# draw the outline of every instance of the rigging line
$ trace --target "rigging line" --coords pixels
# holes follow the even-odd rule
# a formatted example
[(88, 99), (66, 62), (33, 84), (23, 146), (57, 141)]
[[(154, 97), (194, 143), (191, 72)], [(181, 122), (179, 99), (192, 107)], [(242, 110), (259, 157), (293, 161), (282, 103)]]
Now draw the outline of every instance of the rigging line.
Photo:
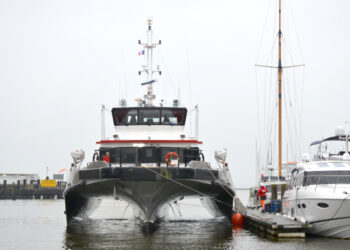
[(257, 62), (259, 58), (261, 50), (263, 38), (263, 36), (265, 32), (267, 21), (270, 11), (272, 1), (273, 1), (275, 0), (270, 0), (267, 12), (266, 14), (264, 23), (263, 28), (260, 39), (258, 51), (256, 58), (255, 62), (256, 61)]
[[(299, 155), (300, 147), (299, 149), (300, 143), (298, 133), (296, 125), (297, 120), (296, 117), (295, 105), (292, 105), (289, 84), (287, 86), (288, 90), (287, 92), (289, 96), (290, 106), (290, 111), (291, 115), (289, 117), (290, 121), (288, 124), (289, 133), (292, 140), (293, 141), (295, 142), (295, 146), (294, 143), (291, 148), (293, 149), (294, 147), (294, 152), (292, 151), (294, 154), (295, 160), (297, 159), (297, 155)], [(286, 81), (289, 82), (289, 75), (287, 71), (286, 74)], [(290, 128), (290, 126), (293, 126), (293, 129)], [(289, 124), (291, 123), (292, 125)], [(294, 135), (292, 134), (295, 133)]]
[(162, 62), (164, 66), (163, 67), (167, 73), (168, 75), (169, 80), (173, 89), (173, 93), (177, 93), (176, 87), (173, 80), (172, 75), (171, 76), (169, 69), (168, 71), (167, 64), (165, 62), (163, 55), (163, 53), (160, 53), (160, 57)]
[[(276, 38), (271, 39), (272, 43), (273, 43), (272, 46), (272, 51), (275, 49), (273, 49), (276, 43), (277, 37), (278, 39), (278, 34), (275, 33), (275, 32), (277, 29), (277, 18), (273, 18), (274, 22), (273, 20), (273, 28), (272, 30), (274, 35), (271, 35)], [(274, 8), (273, 13), (277, 13), (277, 1), (275, 1), (273, 0), (274, 4)], [(269, 57), (269, 53), (267, 56), (267, 61)]]
[(190, 67), (189, 54), (187, 49), (186, 51), (187, 63), (188, 73), (187, 71), (188, 89), (189, 93), (188, 96), (189, 100), (189, 104), (190, 110), (191, 110), (189, 116), (190, 114), (190, 137), (192, 137), (192, 110), (191, 95), (192, 97), (191, 92), (191, 86), (190, 71)]
[(262, 64), (266, 64), (264, 65), (268, 64), (269, 59), (270, 60), (273, 61), (274, 59), (274, 55), (275, 47), (277, 43), (278, 39), (278, 33), (273, 40), (272, 46), (269, 51), (267, 55), (266, 56), (266, 61)]
[[(283, 36), (282, 39), (284, 43), (284, 51), (288, 52), (287, 53), (287, 56), (290, 58), (291, 64), (292, 65), (296, 64), (293, 62), (295, 61), (292, 55), (290, 50), (289, 49), (289, 45)], [(287, 68), (288, 68), (288, 66), (284, 67)]]
[[(292, 105), (291, 97), (290, 84), (287, 83), (291, 82), (289, 80), (289, 76), (288, 72), (285, 72), (285, 82), (288, 84), (284, 84), (285, 101), (286, 113), (286, 117), (288, 129), (287, 133), (289, 136), (292, 143), (291, 147), (290, 147), (292, 152), (294, 153), (294, 157), (296, 158), (296, 148), (298, 144), (298, 140), (297, 135), (296, 133), (294, 137), (293, 135), (293, 131), (291, 128), (291, 124), (294, 124), (293, 117), (294, 119), (293, 109), (294, 105)], [(288, 108), (290, 109), (288, 112)], [(289, 106), (288, 104), (289, 101)], [(287, 89), (288, 87), (288, 91)]]
[(296, 136), (298, 142), (297, 149), (297, 155), (301, 156), (301, 141), (300, 134), (298, 130), (298, 125), (297, 125), (299, 113), (299, 110), (300, 106), (297, 101), (298, 94), (297, 90), (296, 75), (296, 70), (297, 69), (293, 68), (293, 78), (294, 96), (294, 110), (295, 108), (294, 117), (295, 121), (294, 124)]
[[(278, 95), (277, 94), (278, 91), (277, 78), (272, 81), (276, 83), (274, 84), (269, 85), (271, 86), (270, 96), (269, 101), (270, 99), (270, 104), (269, 108), (270, 112), (270, 124), (267, 126), (268, 132), (267, 140), (268, 138), (267, 144), (271, 141), (272, 137), (271, 137), (276, 117), (277, 111), (277, 102), (276, 98), (273, 98)], [(274, 94), (273, 92), (273, 88), (271, 87), (274, 87)], [(274, 76), (274, 78), (276, 77), (276, 73)], [(273, 97), (270, 97), (272, 96), (273, 94)]]
[[(269, 91), (269, 96), (268, 100), (269, 102), (268, 111), (270, 112), (265, 115), (268, 117), (268, 121), (273, 122), (274, 122), (274, 111), (275, 113), (274, 107), (275, 101), (275, 97), (277, 93), (278, 92), (274, 93), (273, 92), (274, 87), (276, 92), (277, 90), (277, 88), (275, 82), (277, 81), (276, 78), (276, 71), (271, 69), (269, 72), (270, 73), (269, 80), (270, 78)], [(266, 141), (266, 146), (267, 148), (271, 140), (271, 134), (269, 134), (269, 130), (272, 129), (272, 125), (274, 124), (270, 123), (272, 124), (266, 124), (266, 130), (267, 134)], [(271, 60), (270, 64), (273, 64), (274, 58), (272, 57), (269, 59)]]
[[(266, 148), (268, 148), (271, 141), (273, 141), (273, 147), (276, 143), (275, 142), (276, 137), (276, 133), (272, 133), (272, 131), (275, 131), (276, 123), (275, 121), (277, 112), (277, 103), (275, 99), (273, 98), (271, 103), (274, 103), (272, 107), (272, 113), (271, 111), (272, 118), (271, 116), (271, 121), (270, 125), (268, 129), (269, 129), (266, 144)], [(277, 96), (277, 84), (274, 84), (275, 86), (275, 96)], [(277, 83), (277, 81), (275, 82)], [(272, 151), (274, 151), (273, 149)]]
[(299, 50), (302, 61), (302, 63), (304, 63), (304, 59), (300, 43), (300, 41), (298, 33), (296, 26), (295, 18), (294, 15), (294, 11), (292, 5), (289, 1), (286, 2), (288, 2), (292, 18), (292, 20), (294, 27), (297, 40), (297, 43)]
[[(234, 198), (234, 194), (233, 196), (232, 193), (227, 190), (221, 183), (218, 179), (219, 178), (216, 178), (213, 174), (210, 169), (208, 169), (210, 174), (212, 175), (212, 176), (219, 184), (232, 198)], [(219, 170), (218, 173), (219, 175)]]
[[(270, 118), (268, 115), (268, 111), (270, 107), (270, 105), (269, 100), (271, 103), (271, 95), (270, 85), (268, 85), (267, 76), (268, 71), (265, 68), (264, 73), (264, 90), (263, 115), (263, 122), (261, 126), (261, 131), (263, 134), (263, 138), (261, 144), (264, 144), (266, 141), (268, 137), (268, 122)], [(270, 98), (267, 98), (267, 93), (269, 93), (270, 94)], [(261, 108), (259, 107), (258, 107), (259, 109)]]
[(299, 95), (298, 95), (296, 79), (296, 70), (294, 67), (293, 71), (293, 75), (294, 75), (293, 79), (294, 93), (294, 121), (293, 126), (294, 124), (295, 135), (298, 143), (297, 148), (298, 152), (297, 150), (298, 155), (301, 155), (301, 146), (302, 140), (301, 142), (300, 132), (298, 131), (298, 127), (297, 122), (298, 124), (298, 119), (300, 111), (299, 112), (300, 106), (297, 101)]
[[(264, 119), (262, 127), (264, 131), (267, 126), (267, 103), (268, 99), (266, 98), (267, 88), (267, 71), (265, 68), (264, 73), (265, 73), (264, 76), (264, 95), (265, 99), (264, 100), (263, 113), (263, 117)], [(263, 136), (266, 137), (266, 136), (267, 135)]]
[(261, 127), (260, 120), (260, 110), (259, 106), (260, 108), (259, 96), (259, 92), (257, 76), (257, 71), (256, 67), (254, 68), (255, 72), (255, 80), (256, 90), (257, 106), (257, 123), (258, 139), (259, 143), (261, 139), (260, 136), (260, 125)]
[(303, 134), (302, 124), (303, 112), (303, 101), (304, 103), (303, 99), (304, 95), (305, 77), (305, 67), (303, 68), (302, 79), (302, 88), (301, 99), (300, 116), (300, 125), (299, 123), (300, 128), (299, 128), (300, 130), (302, 145), (304, 145)]
[[(285, 108), (285, 120), (287, 124), (287, 130), (285, 134), (287, 136), (289, 136), (291, 144), (290, 145), (291, 147), (289, 148), (293, 148), (294, 144), (295, 144), (293, 139), (294, 139), (291, 133), (290, 123), (290, 116), (289, 114), (288, 107), (291, 107), (288, 104), (287, 95), (289, 94), (286, 88), (287, 88), (288, 88), (288, 84), (287, 83), (286, 85), (287, 79), (285, 79), (285, 84), (283, 84), (283, 93), (284, 99), (283, 97)], [(286, 78), (286, 76), (284, 77)], [(285, 86), (287, 85), (287, 87)]]
[(162, 175), (151, 169), (143, 166), (139, 166), (141, 167), (148, 170), (153, 173), (173, 182), (188, 189), (204, 196), (218, 202), (227, 206), (232, 207), (232, 205), (228, 204), (229, 203), (224, 202), (213, 197), (202, 192), (190, 187), (189, 186), (175, 180), (166, 176)]

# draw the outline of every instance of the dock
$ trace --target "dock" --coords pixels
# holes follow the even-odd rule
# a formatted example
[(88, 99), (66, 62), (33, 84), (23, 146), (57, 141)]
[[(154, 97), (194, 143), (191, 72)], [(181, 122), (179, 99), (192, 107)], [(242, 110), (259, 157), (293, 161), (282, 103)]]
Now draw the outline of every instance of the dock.
[(25, 179), (23, 182), (18, 181), (15, 183), (8, 184), (5, 180), (0, 186), (0, 200), (9, 199), (15, 200), (18, 199), (63, 199), (63, 194), (66, 184), (66, 183), (62, 181), (58, 181), (54, 187), (44, 187), (40, 184), (40, 180), (34, 181), (30, 181), (28, 184)]
[(258, 211), (248, 209), (245, 215), (243, 215), (244, 219), (244, 227), (254, 232), (268, 234), (266, 235), (272, 236), (278, 238), (305, 238), (306, 232), (309, 229), (310, 225), (297, 221), (291, 219), (280, 214), (266, 213), (262, 213)]
[(235, 198), (235, 211), (241, 213), (244, 219), (244, 228), (249, 230), (254, 233), (261, 235), (269, 236), (273, 238), (305, 238), (307, 230), (312, 226), (309, 224), (294, 220), (281, 214), (275, 213), (261, 213), (260, 211), (252, 209), (247, 209), (238, 198)]

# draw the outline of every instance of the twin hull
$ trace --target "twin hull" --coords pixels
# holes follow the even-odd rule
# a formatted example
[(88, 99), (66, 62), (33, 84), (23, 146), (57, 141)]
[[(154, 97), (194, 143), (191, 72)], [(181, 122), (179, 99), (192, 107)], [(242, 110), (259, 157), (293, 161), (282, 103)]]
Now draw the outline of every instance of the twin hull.
[(95, 169), (83, 169), (75, 171), (75, 182), (70, 185), (65, 192), (66, 214), (68, 224), (76, 217), (87, 217), (98, 206), (96, 197), (107, 196), (114, 196), (122, 199), (133, 205), (139, 210), (140, 218), (145, 222), (153, 222), (162, 217), (160, 212), (163, 205), (168, 204), (173, 201), (178, 200), (184, 197), (200, 197), (204, 199), (206, 203), (205, 207), (210, 209), (216, 216), (222, 215), (230, 219), (232, 215), (233, 198), (235, 194), (231, 187), (220, 180), (218, 170), (186, 168), (155, 168), (127, 167), (106, 167)]

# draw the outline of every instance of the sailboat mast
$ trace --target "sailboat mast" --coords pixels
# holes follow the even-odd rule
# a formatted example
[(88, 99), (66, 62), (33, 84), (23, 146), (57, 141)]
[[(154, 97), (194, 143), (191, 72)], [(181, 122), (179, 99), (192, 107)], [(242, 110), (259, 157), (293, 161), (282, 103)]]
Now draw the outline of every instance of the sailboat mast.
[(278, 164), (279, 168), (279, 177), (283, 176), (282, 175), (282, 41), (281, 20), (281, 0), (279, 0), (279, 21), (278, 42), (278, 126), (279, 124), (278, 129), (279, 129), (278, 133), (279, 147), (279, 160)]

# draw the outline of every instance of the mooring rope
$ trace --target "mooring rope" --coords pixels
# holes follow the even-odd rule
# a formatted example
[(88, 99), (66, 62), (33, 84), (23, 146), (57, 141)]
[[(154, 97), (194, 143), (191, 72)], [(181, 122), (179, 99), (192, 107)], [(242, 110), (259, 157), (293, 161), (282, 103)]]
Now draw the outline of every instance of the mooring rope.
[(149, 168), (143, 166), (139, 166), (150, 171), (151, 172), (155, 173), (155, 174), (160, 176), (175, 183), (188, 189), (204, 196), (218, 202), (230, 207), (232, 207), (234, 206), (227, 203), (217, 199), (213, 197), (195, 189), (189, 186), (177, 181), (173, 179), (163, 175)]
[[(210, 174), (212, 175), (212, 176), (224, 190), (233, 198), (235, 198), (233, 194), (232, 196), (232, 193), (227, 190), (226, 187), (223, 186), (220, 182), (218, 178), (216, 178), (210, 169), (208, 169)], [(218, 173), (219, 175), (219, 170)]]

